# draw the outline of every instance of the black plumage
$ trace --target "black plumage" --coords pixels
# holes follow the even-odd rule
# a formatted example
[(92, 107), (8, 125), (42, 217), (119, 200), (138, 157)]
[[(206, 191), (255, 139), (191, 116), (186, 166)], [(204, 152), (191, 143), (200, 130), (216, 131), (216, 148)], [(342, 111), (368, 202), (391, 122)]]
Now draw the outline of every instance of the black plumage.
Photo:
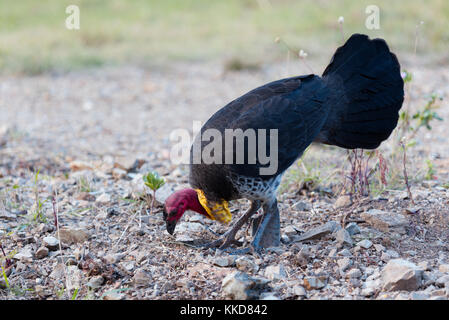
[[(264, 166), (258, 158), (255, 164), (249, 164), (246, 157), (244, 164), (225, 164), (225, 142), (222, 143), (222, 164), (190, 164), (190, 184), (197, 189), (201, 189), (209, 200), (216, 201), (246, 198), (260, 205), (264, 206), (265, 215), (261, 224), (260, 218), (256, 225), (258, 229), (253, 245), (258, 248), (279, 243), (279, 220), (275, 194), (281, 176), (307, 148), (314, 141), (350, 149), (357, 148), (374, 149), (389, 136), (397, 124), (399, 111), (404, 98), (403, 83), (397, 58), (389, 49), (385, 41), (381, 39), (370, 40), (366, 35), (354, 34), (345, 44), (337, 50), (322, 76), (310, 75), (289, 78), (271, 82), (253, 90), (228, 104), (213, 115), (201, 129), (201, 133), (210, 128), (218, 130), (224, 139), (224, 129), (278, 129), (278, 164), (276, 172), (270, 175), (260, 175), (260, 168)], [(198, 136), (195, 143), (200, 143), (202, 151), (210, 141), (201, 141)], [(261, 188), (261, 192), (249, 192), (252, 187)], [(245, 151), (249, 148), (246, 141)], [(244, 184), (251, 184), (250, 189)], [(267, 138), (268, 150), (270, 142)]]

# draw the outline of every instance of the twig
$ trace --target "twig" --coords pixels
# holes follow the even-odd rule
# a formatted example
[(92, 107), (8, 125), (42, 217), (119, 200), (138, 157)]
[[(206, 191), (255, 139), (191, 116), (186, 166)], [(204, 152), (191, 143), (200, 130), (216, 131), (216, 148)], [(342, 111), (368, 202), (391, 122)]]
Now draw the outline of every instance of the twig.
[(58, 211), (56, 203), (57, 194), (57, 188), (55, 188), (54, 195), (52, 194), (53, 213), (55, 218), (55, 226), (57, 230), (57, 233), (56, 233), (58, 241), (59, 247), (59, 251), (61, 262), (64, 267), (64, 273), (66, 286), (66, 290), (67, 298), (69, 299), (71, 298), (69, 290), (68, 279), (67, 270), (62, 254), (62, 247), (60, 237), (60, 232), (59, 225), (58, 220), (59, 222), (58, 215)]
[(408, 193), (408, 195), (413, 205), (414, 204), (415, 204), (410, 188), (409, 183), (406, 167), (406, 147), (403, 141), (404, 140), (403, 138), (400, 142), (401, 145), (403, 149), (403, 170), (404, 178)]

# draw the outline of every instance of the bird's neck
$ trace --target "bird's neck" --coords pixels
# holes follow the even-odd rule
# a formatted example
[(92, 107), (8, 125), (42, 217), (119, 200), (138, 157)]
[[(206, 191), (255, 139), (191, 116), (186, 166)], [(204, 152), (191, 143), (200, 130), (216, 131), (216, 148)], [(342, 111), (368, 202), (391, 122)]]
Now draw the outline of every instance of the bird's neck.
[(204, 208), (199, 201), (197, 192), (193, 189), (186, 189), (185, 193), (188, 199), (188, 204), (187, 209), (190, 210), (194, 211), (209, 218), (209, 216), (207, 212)]

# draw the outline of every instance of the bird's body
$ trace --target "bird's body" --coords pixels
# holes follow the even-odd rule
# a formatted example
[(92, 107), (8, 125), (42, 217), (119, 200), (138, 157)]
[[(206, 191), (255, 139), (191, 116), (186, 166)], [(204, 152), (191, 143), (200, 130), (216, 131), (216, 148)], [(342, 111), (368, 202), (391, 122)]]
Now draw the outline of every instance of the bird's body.
[[(242, 224), (262, 206), (264, 210), (264, 216), (255, 222), (253, 246), (257, 249), (279, 244), (279, 213), (276, 200), (276, 192), (283, 174), (313, 141), (334, 145), (350, 149), (355, 148), (373, 149), (388, 137), (397, 124), (399, 110), (403, 101), (403, 84), (397, 59), (389, 50), (385, 42), (380, 39), (370, 40), (365, 35), (353, 35), (346, 44), (338, 49), (322, 76), (308, 75), (278, 80), (264, 85), (251, 91), (230, 103), (215, 113), (203, 126), (192, 147), (189, 181), (192, 187), (204, 195), (201, 204), (204, 208), (211, 207), (233, 200), (243, 198), (249, 199), (253, 204), (250, 209), (227, 235), (227, 238), (235, 236), (236, 230)], [(239, 150), (234, 143), (226, 144), (226, 130), (230, 130), (276, 132), (276, 141), (267, 136), (255, 134), (253, 140), (243, 138), (244, 148)], [(194, 161), (195, 150), (204, 151), (212, 140), (202, 138), (209, 129), (220, 134), (213, 139), (220, 139), (219, 148), (213, 151), (215, 162)], [(271, 146), (276, 152), (276, 164), (269, 173), (261, 174), (269, 165), (264, 157)], [(236, 161), (242, 149), (245, 153), (243, 163)], [(264, 145), (263, 152), (258, 151)], [(232, 243), (225, 240), (225, 245)], [(251, 149), (254, 154), (249, 155)]]

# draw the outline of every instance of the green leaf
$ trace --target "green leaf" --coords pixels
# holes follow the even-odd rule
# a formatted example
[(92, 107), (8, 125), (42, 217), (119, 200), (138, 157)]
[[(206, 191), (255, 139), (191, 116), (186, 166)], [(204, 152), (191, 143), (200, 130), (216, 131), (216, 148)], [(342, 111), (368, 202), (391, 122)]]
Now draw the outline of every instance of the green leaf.
[(149, 174), (143, 176), (143, 180), (146, 186), (150, 188), (151, 190), (155, 191), (157, 190), (165, 184), (165, 180), (158, 175), (158, 173), (153, 171), (154, 172), (147, 173)]

